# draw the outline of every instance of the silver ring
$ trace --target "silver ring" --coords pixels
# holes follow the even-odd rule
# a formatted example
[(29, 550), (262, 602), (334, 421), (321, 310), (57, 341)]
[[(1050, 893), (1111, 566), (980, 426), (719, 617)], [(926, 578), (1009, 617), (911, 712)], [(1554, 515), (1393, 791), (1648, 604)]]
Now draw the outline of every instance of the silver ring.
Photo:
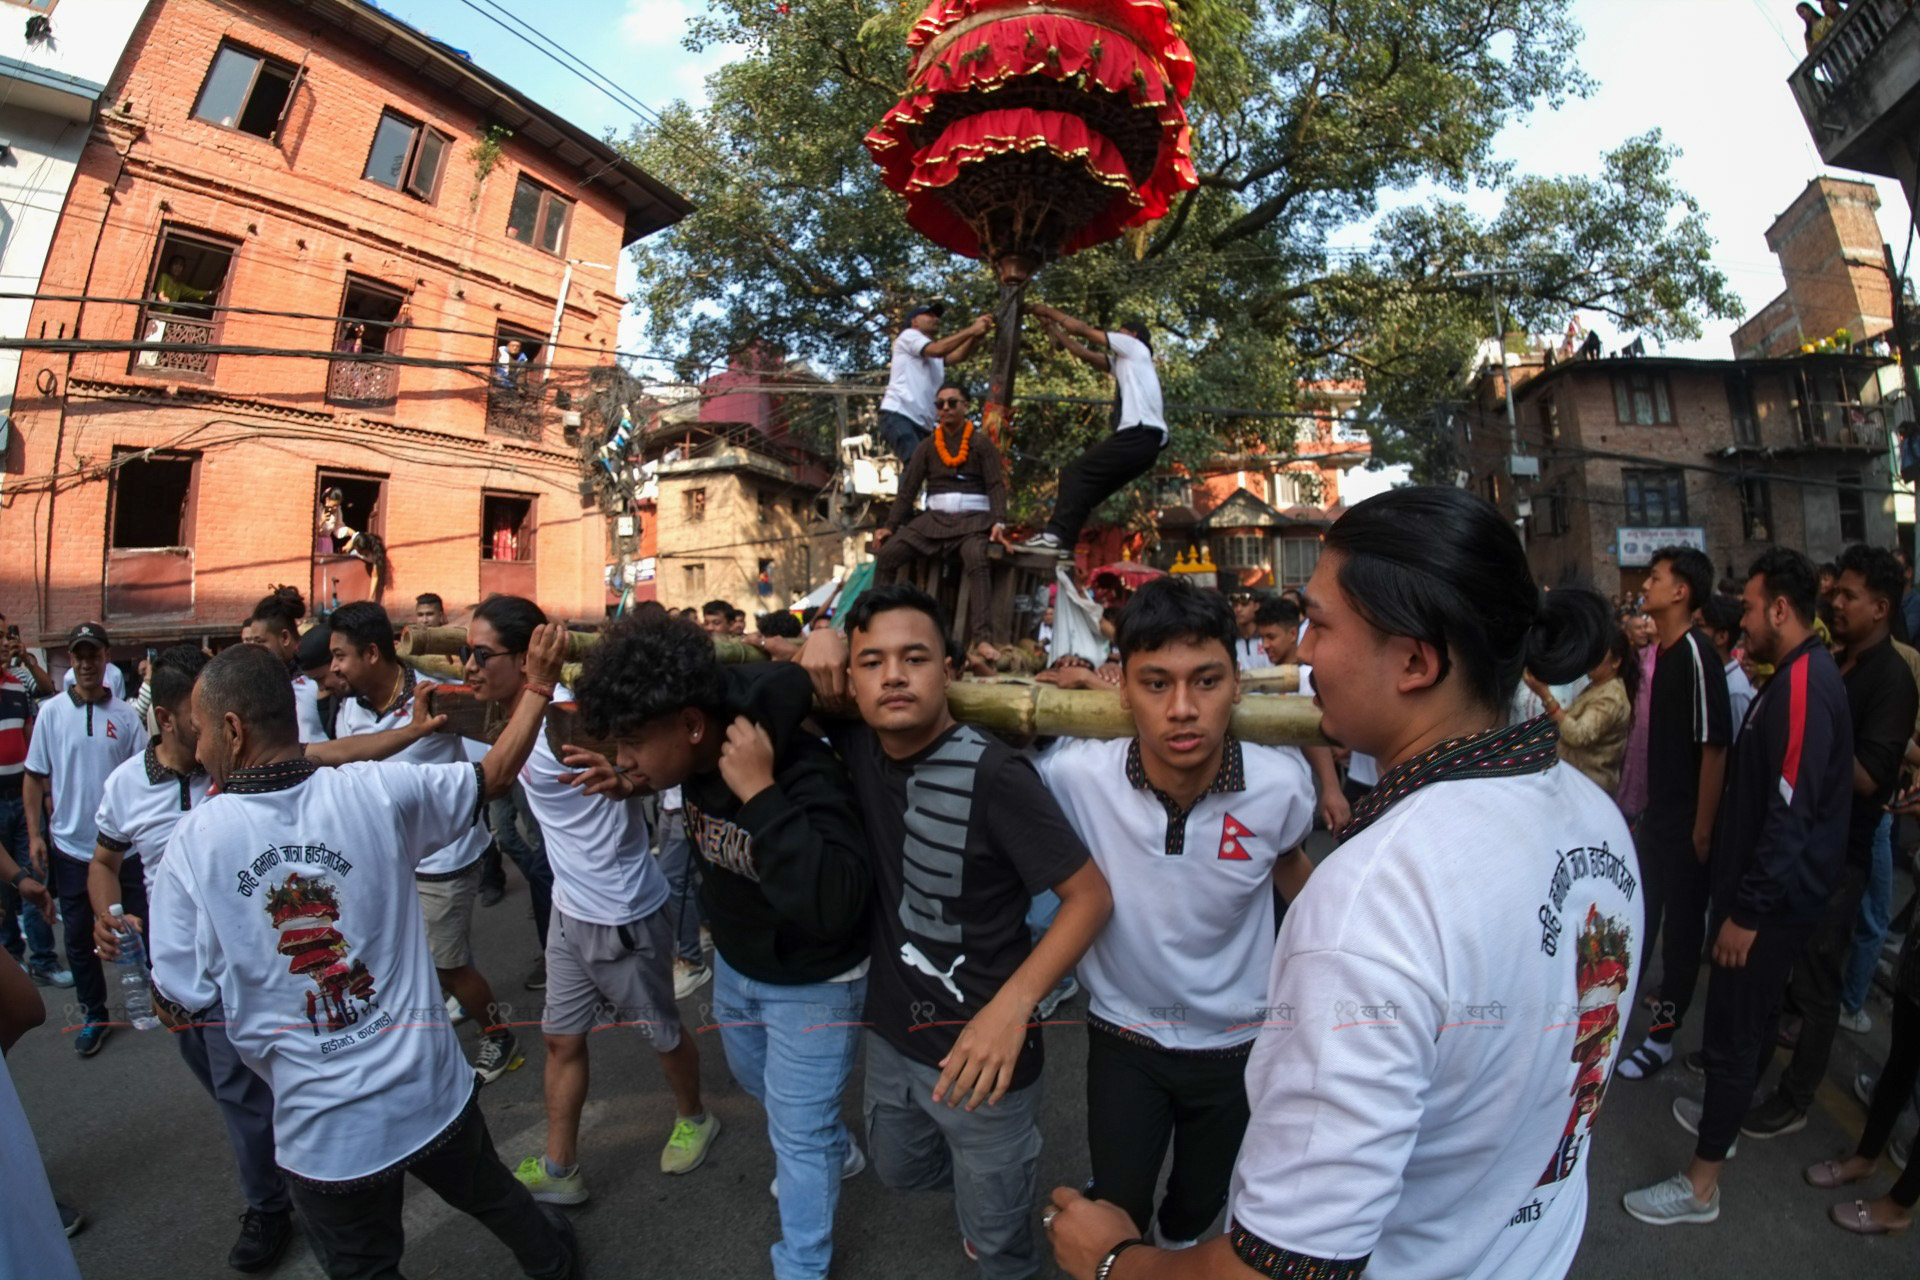
[(1057, 1207), (1051, 1207), (1043, 1212), (1042, 1219), (1043, 1229), (1050, 1229), (1054, 1220), (1058, 1215), (1060, 1211)]

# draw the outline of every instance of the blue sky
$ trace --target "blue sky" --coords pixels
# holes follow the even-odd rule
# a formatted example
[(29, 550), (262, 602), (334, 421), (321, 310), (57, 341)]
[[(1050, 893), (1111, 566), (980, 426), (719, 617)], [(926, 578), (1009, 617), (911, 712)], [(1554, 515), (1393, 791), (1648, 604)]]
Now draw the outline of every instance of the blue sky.
[[(1501, 154), (1529, 173), (1565, 173), (1591, 170), (1604, 149), (1655, 126), (1685, 152), (1675, 166), (1679, 183), (1700, 200), (1718, 244), (1716, 258), (1750, 313), (1779, 293), (1783, 282), (1763, 239), (1766, 227), (1822, 168), (1785, 81), (1803, 52), (1792, 4), (1771, 0), (1576, 0), (1575, 12), (1587, 34), (1580, 61), (1599, 86), (1595, 96), (1517, 121), (1500, 137)], [(689, 17), (705, 10), (705, 0), (494, 0), (612, 78), (647, 106), (703, 95), (703, 77), (729, 55), (723, 50), (694, 55), (680, 44)], [(635, 115), (459, 0), (381, 0), (393, 14), (472, 54), (475, 61), (589, 130), (627, 129)], [(1882, 226), (1897, 255), (1905, 249), (1908, 211), (1896, 183), (1880, 181)], [(1676, 354), (1728, 357), (1731, 323), (1713, 322), (1704, 340), (1670, 348)], [(1469, 192), (1468, 200), (1491, 213), (1498, 200)], [(1419, 199), (1417, 192), (1388, 198)]]

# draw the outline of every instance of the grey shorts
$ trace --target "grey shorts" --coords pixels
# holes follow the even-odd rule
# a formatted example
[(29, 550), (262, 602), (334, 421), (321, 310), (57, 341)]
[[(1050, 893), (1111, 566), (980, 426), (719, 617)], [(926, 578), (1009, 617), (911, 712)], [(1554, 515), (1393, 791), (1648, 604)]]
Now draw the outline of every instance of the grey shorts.
[(570, 917), (556, 906), (552, 912), (546, 954), (547, 984), (542, 1029), (548, 1035), (583, 1035), (600, 1026), (632, 1026), (652, 1040), (654, 1049), (664, 1053), (678, 1047), (682, 1026), (675, 1001), (673, 972), (674, 938), (666, 907), (621, 927), (589, 923)]
[(471, 927), (482, 870), (479, 860), (449, 879), (415, 879), (425, 921), (427, 940), (435, 968), (445, 970), (461, 968), (472, 964)]

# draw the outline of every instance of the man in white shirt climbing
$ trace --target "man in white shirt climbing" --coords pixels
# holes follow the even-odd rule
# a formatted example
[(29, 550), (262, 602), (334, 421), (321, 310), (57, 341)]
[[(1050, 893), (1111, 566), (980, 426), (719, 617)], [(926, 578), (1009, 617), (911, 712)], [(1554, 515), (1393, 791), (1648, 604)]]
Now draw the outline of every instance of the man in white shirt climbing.
[(888, 384), (879, 408), (878, 431), (903, 464), (910, 460), (919, 443), (931, 435), (936, 421), (935, 394), (945, 381), (945, 363), (964, 360), (993, 325), (992, 317), (983, 315), (947, 338), (938, 338), (944, 304), (930, 303), (913, 308), (892, 344)]

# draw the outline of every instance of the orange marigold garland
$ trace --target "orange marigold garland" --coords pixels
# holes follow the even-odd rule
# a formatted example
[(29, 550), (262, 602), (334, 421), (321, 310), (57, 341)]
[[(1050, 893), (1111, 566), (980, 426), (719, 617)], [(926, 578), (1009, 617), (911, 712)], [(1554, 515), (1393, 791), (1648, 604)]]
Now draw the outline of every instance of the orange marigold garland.
[(968, 421), (964, 426), (964, 432), (956, 454), (949, 451), (945, 441), (945, 425), (936, 425), (934, 433), (934, 442), (937, 453), (944, 465), (956, 470), (964, 464), (969, 456), (974, 425)]

